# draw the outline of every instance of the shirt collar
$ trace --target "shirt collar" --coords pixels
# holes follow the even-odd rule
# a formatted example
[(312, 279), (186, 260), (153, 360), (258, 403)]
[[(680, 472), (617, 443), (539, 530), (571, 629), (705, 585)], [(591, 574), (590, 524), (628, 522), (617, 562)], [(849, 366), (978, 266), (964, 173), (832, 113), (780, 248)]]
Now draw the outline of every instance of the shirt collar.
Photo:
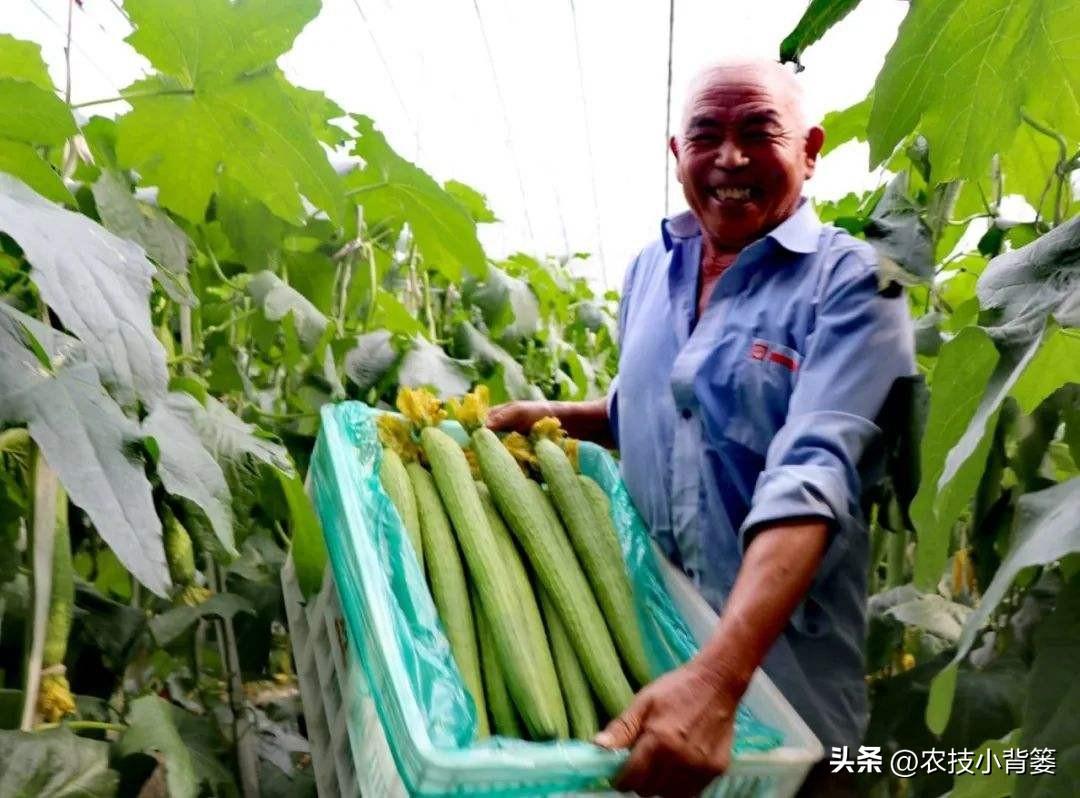
[[(795, 212), (765, 236), (772, 239), (789, 251), (802, 254), (807, 254), (816, 252), (822, 224), (808, 199), (803, 198)], [(701, 228), (695, 216), (689, 210), (664, 219), (661, 225), (661, 235), (666, 250), (670, 251), (676, 242), (680, 242), (701, 236)]]

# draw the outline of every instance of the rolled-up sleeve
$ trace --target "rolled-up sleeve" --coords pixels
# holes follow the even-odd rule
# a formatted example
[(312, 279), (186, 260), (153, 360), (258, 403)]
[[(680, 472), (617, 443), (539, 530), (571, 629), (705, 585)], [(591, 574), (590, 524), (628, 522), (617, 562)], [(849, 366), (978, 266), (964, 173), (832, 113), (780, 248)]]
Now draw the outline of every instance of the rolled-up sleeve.
[(864, 451), (880, 432), (874, 422), (895, 379), (915, 373), (912, 324), (904, 294), (890, 298), (879, 293), (875, 258), (868, 248), (848, 252), (837, 261), (820, 296), (814, 327), (807, 341), (784, 423), (768, 447), (765, 466), (756, 483), (749, 513), (739, 531), (744, 548), (756, 532), (774, 523), (801, 517), (829, 519), (834, 532), (822, 571), (846, 546), (844, 531), (854, 528), (860, 489), (858, 463)]

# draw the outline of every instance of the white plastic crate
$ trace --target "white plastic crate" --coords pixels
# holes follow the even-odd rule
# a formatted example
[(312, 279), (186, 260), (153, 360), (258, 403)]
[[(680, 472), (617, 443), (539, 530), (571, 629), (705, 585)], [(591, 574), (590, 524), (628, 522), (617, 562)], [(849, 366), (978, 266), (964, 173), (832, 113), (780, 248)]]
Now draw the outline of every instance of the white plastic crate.
[[(304, 606), (290, 557), (282, 571), (282, 584), (319, 793), (320, 797), (409, 798), (408, 790), (400, 780), (360, 666), (347, 643), (332, 574), (328, 567), (321, 592)], [(785, 798), (796, 793), (808, 770), (824, 753), (818, 740), (764, 673), (758, 670), (743, 700), (757, 719), (783, 733), (783, 746), (770, 751), (737, 756), (728, 772), (707, 790), (709, 798)], [(673, 601), (699, 642), (709, 638), (718, 616), (682, 574), (658, 555), (659, 567)], [(620, 793), (594, 793), (590, 796), (616, 796)]]

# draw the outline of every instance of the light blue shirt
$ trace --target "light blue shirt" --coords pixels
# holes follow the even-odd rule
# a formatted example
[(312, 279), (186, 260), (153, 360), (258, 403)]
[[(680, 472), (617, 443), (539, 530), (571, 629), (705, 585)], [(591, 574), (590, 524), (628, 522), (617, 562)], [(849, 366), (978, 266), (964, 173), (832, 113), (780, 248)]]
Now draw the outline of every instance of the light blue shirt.
[(869, 541), (860, 507), (860, 457), (880, 432), (874, 421), (895, 378), (914, 374), (913, 330), (904, 295), (889, 299), (878, 292), (877, 258), (871, 246), (834, 227), (823, 225), (805, 199), (796, 212), (769, 234), (746, 247), (720, 277), (702, 317), (697, 317), (697, 287), (702, 237), (696, 219), (688, 212), (663, 221), (661, 238), (646, 247), (629, 267), (620, 303), (620, 368), (609, 395), (609, 413), (620, 451), (623, 480), (656, 541), (719, 611), (734, 582), (750, 535), (771, 523), (806, 515), (830, 520), (831, 532), (827, 552), (810, 591), (765, 661), (765, 670), (825, 746), (859, 744), (868, 717), (863, 655)]

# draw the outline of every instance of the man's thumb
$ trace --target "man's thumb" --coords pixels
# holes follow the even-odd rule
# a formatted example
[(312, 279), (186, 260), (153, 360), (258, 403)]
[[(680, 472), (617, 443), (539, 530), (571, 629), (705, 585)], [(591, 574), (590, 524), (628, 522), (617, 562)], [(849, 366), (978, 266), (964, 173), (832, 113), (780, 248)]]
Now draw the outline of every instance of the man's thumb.
[(592, 741), (603, 748), (614, 749), (631, 748), (640, 733), (643, 717), (643, 706), (636, 701), (622, 715), (612, 720)]

